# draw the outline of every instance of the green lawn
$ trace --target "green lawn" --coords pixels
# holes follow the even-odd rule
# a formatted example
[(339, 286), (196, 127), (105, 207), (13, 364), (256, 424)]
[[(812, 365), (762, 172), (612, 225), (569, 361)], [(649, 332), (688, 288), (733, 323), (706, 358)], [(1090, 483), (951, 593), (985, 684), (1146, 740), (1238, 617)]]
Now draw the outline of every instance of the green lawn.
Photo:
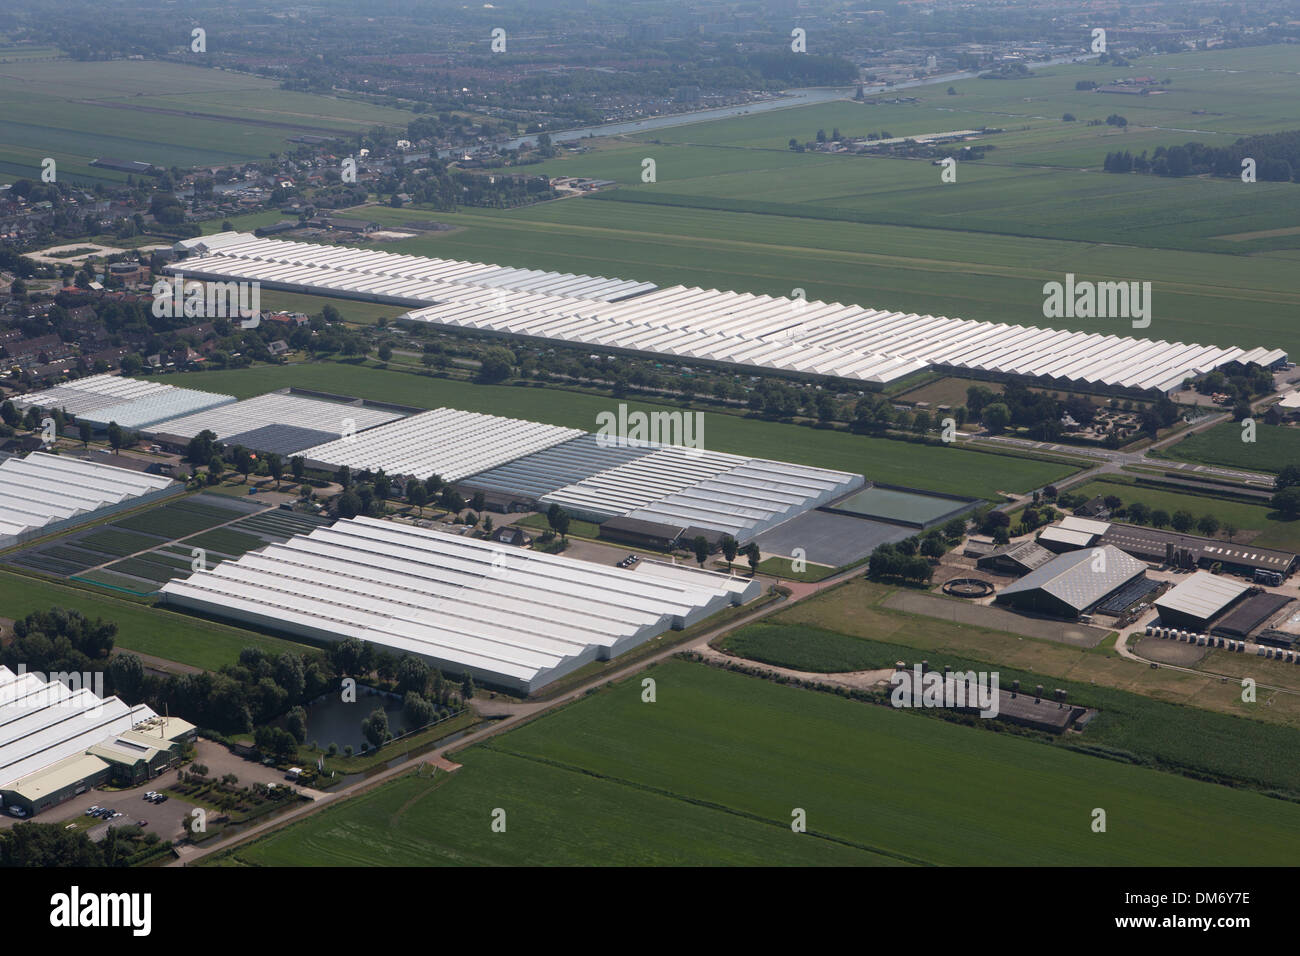
[[(898, 860), (954, 865), (1214, 865), (1230, 861), (1285, 866), (1300, 832), (1300, 805), (1085, 755), (1028, 740), (794, 688), (682, 661), (671, 661), (647, 672), (657, 680), (657, 703), (641, 703), (641, 677), (624, 682), (457, 756), (464, 769), (440, 781), (406, 777), (235, 851), (235, 861), (258, 865), (673, 864), (871, 863)], [(1107, 810), (1107, 833), (1091, 832), (1092, 812)], [(806, 812), (807, 833), (790, 831), (795, 808)], [(491, 832), (492, 813), (506, 811), (507, 832)]]
[[(996, 499), (1000, 492), (1022, 492), (1051, 483), (1074, 471), (1072, 466), (976, 451), (949, 445), (926, 445), (753, 419), (717, 412), (705, 412), (702, 436), (709, 450), (771, 458), (863, 474), (881, 482)], [(346, 363), (328, 362), (163, 375), (152, 379), (170, 384), (226, 393), (245, 398), (287, 386), (297, 386), (428, 408), (446, 406), (591, 430), (598, 428), (597, 414), (610, 409), (613, 399), (552, 388), (506, 385), (486, 385)], [(671, 407), (630, 400), (630, 408), (650, 411)]]
[[(250, 646), (261, 647), (276, 655), (287, 650), (303, 652), (304, 646), (291, 641), (265, 635), (88, 590), (34, 579), (0, 570), (0, 603), (4, 616), (18, 618), (35, 611), (57, 606), (77, 609), (88, 616), (115, 621), (119, 628), (115, 646), (205, 669), (212, 670), (237, 661), (240, 650)], [(140, 582), (132, 582), (137, 589), (145, 588)]]
[(1189, 436), (1174, 444), (1161, 449), (1159, 453), (1169, 458), (1193, 462), (1276, 474), (1289, 465), (1300, 466), (1300, 429), (1284, 426), (1272, 426), (1257, 422), (1254, 443), (1242, 441), (1243, 429), (1240, 423), (1226, 422)]

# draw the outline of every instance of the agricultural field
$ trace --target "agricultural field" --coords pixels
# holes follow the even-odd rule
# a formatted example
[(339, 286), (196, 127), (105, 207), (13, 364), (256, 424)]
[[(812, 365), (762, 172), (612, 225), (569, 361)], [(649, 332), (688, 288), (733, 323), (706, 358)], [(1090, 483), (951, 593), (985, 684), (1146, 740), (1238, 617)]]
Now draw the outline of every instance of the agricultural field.
[[(1187, 510), (1198, 518), (1209, 513), (1219, 519), (1221, 527), (1230, 524), (1245, 534), (1233, 538), (1261, 546), (1300, 551), (1300, 520), (1285, 518), (1266, 504), (1258, 504), (1155, 487), (1102, 479), (1070, 490), (1071, 494), (1080, 494), (1088, 497), (1116, 495), (1126, 504), (1141, 503), (1152, 509), (1162, 509), (1171, 514), (1179, 510)], [(1221, 529), (1218, 536), (1225, 536)]]
[[(1239, 859), (1243, 840), (1252, 848), (1246, 863), (1281, 864), (1300, 833), (1300, 806), (1259, 795), (1076, 753), (1009, 734), (997, 734), (680, 661), (652, 668), (659, 695), (655, 704), (642, 703), (639, 676), (455, 756), (464, 768), (448, 777), (405, 777), (239, 849), (218, 862), (247, 865), (586, 864), (906, 863), (950, 865), (1196, 865)], [(1109, 807), (1107, 835), (1091, 832), (1091, 809)], [(807, 813), (807, 833), (796, 834), (789, 828), (794, 807)], [(494, 808), (506, 810), (507, 830), (494, 834), (490, 825)], [(969, 793), (996, 794), (996, 800), (970, 800)]]
[[(781, 611), (767, 619), (768, 625), (791, 625), (891, 645), (883, 658), (853, 656), (855, 667), (891, 666), (898, 659), (897, 648), (912, 648), (913, 655), (937, 663), (972, 660), (995, 666), (1005, 675), (1011, 668), (1082, 686), (1111, 689), (1183, 706), (1179, 713), (1193, 714), (1202, 710), (1300, 729), (1300, 694), (1274, 693), (1258, 706), (1242, 703), (1239, 686), (1223, 684), (1211, 677), (1178, 672), (1164, 668), (1152, 670), (1122, 658), (1104, 642), (1091, 649), (957, 621), (936, 615), (914, 613), (889, 606), (891, 596), (912, 593), (859, 577)], [(1300, 675), (1293, 675), (1286, 687), (1300, 691)], [(835, 653), (846, 654), (844, 642), (836, 642)], [(958, 599), (951, 599), (955, 610), (964, 606)], [(768, 640), (768, 648), (780, 645)]]
[(1256, 440), (1252, 443), (1242, 441), (1243, 430), (1239, 423), (1225, 422), (1214, 427), (1189, 436), (1178, 442), (1160, 449), (1159, 454), (1165, 457), (1179, 460), (1276, 474), (1287, 466), (1300, 466), (1300, 429), (1256, 423)]
[[(772, 457), (810, 465), (865, 474), (874, 480), (934, 491), (947, 491), (998, 500), (1000, 491), (1021, 492), (1046, 485), (1073, 472), (1071, 465), (980, 452), (951, 446), (926, 445), (706, 412), (703, 431), (705, 446), (716, 451)], [(432, 376), (391, 371), (355, 364), (331, 362), (154, 376), (154, 381), (248, 397), (286, 386), (296, 386), (426, 408), (446, 406), (591, 430), (597, 427), (597, 414), (610, 408), (610, 399), (551, 388), (507, 385), (483, 385)], [(660, 410), (667, 407), (629, 400), (629, 409)]]
[[(94, 588), (71, 586), (33, 578), (0, 569), (0, 604), (6, 617), (19, 618), (38, 610), (48, 610), (51, 606), (73, 607), (90, 617), (101, 617), (119, 624), (116, 647), (208, 670), (214, 670), (237, 661), (240, 651), (249, 646), (258, 646), (276, 655), (289, 650), (302, 653), (306, 646), (295, 642), (150, 606), (137, 600), (124, 599)], [(123, 577), (127, 590), (139, 587), (140, 581)]]
[[(1300, 744), (1300, 729), (1253, 722), (1244, 717), (1204, 710), (1143, 696), (1146, 688), (1120, 689), (1095, 683), (1082, 670), (1066, 678), (997, 661), (989, 652), (975, 646), (963, 654), (923, 645), (910, 632), (879, 640), (776, 620), (750, 625), (728, 636), (722, 646), (727, 652), (763, 663), (816, 673), (827, 673), (892, 668), (899, 659), (911, 665), (927, 658), (935, 669), (950, 664), (955, 670), (996, 671), (1004, 689), (1018, 678), (1022, 686), (1066, 689), (1071, 703), (1098, 708), (1099, 713), (1081, 737), (1067, 736), (1057, 744), (1095, 752), (1123, 761), (1247, 783), (1264, 790), (1281, 790), (1300, 795), (1300, 770), (1281, 756)], [(1238, 658), (1239, 669), (1259, 681), (1266, 677), (1254, 661)], [(1110, 642), (1089, 654), (1118, 660)], [(1271, 708), (1263, 702), (1237, 711), (1254, 716)], [(1124, 661), (1129, 670), (1146, 670), (1142, 665)], [(1192, 678), (1203, 685), (1209, 679)]]
[[(1107, 174), (1100, 169), (1107, 151), (1138, 151), (1188, 142), (1231, 143), (1242, 135), (1296, 128), (1291, 104), (1300, 92), (1300, 50), (1289, 46), (1163, 56), (1134, 67), (1171, 81), (1160, 96), (1122, 97), (1074, 90), (1076, 81), (1111, 79), (1114, 67), (1061, 64), (1019, 81), (962, 81), (950, 97), (942, 85), (905, 91), (917, 104), (835, 102), (603, 140), (590, 153), (551, 160), (528, 171), (614, 179), (616, 190), (509, 211), (469, 209), (436, 217), (458, 228), (385, 245), (394, 251), (778, 295), (802, 287), (809, 298), (897, 310), (1113, 333), (1131, 331), (1118, 319), (1045, 319), (1042, 286), (1073, 271), (1081, 278), (1151, 281), (1154, 321), (1141, 335), (1175, 341), (1300, 349), (1300, 335), (1286, 318), (1300, 303), (1291, 275), (1299, 240), (1300, 186), (1285, 184)], [(985, 159), (962, 163), (956, 184), (942, 184), (930, 161), (792, 152), (785, 146), (791, 137), (806, 141), (838, 126), (845, 135), (885, 130), (895, 135), (996, 126)], [(340, 215), (363, 215), (390, 225), (430, 218), (430, 211), (366, 206)], [(1127, 128), (1086, 125), (1113, 112), (1127, 116)], [(641, 183), (641, 159), (656, 159), (656, 183)]]
[(41, 160), (48, 156), (58, 161), (60, 177), (73, 181), (125, 181), (127, 175), (87, 165), (98, 156), (143, 161), (166, 167), (241, 163), (289, 148), (288, 138), (300, 135), (347, 135), (379, 126), (404, 129), (413, 114), (351, 99), (285, 91), (273, 81), (241, 74), (156, 61), (86, 61), (61, 60), (23, 62), (21, 70), (0, 74), (0, 180), (39, 176)]

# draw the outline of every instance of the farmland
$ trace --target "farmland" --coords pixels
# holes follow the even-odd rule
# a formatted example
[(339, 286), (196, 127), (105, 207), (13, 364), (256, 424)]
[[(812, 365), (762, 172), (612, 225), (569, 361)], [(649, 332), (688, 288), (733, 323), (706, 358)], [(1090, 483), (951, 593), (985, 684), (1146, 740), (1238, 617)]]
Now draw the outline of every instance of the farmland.
[[(528, 168), (553, 174), (594, 176), (619, 182), (616, 191), (507, 211), (467, 210), (437, 216), (458, 229), (390, 244), (394, 251), (780, 295), (804, 288), (808, 298), (967, 318), (1124, 334), (1125, 324), (1113, 319), (1044, 319), (1041, 286), (1070, 272), (1087, 277), (1151, 281), (1154, 295), (1151, 338), (1242, 346), (1268, 345), (1300, 351), (1300, 335), (1286, 318), (1300, 303), (1291, 275), (1300, 234), (1289, 229), (1300, 214), (1300, 187), (1290, 184), (1110, 174), (1100, 171), (1106, 153), (1120, 148), (1135, 153), (1194, 140), (1224, 145), (1247, 133), (1291, 129), (1300, 54), (1293, 46), (1161, 56), (1150, 67), (1171, 84), (1157, 97), (1110, 97), (1073, 89), (1076, 81), (1107, 79), (1113, 67), (1061, 65), (1014, 83), (964, 81), (950, 97), (941, 86), (912, 89), (918, 104), (838, 102), (771, 112), (597, 142), (598, 149)], [(983, 160), (962, 163), (956, 184), (942, 184), (928, 160), (791, 152), (787, 139), (811, 140), (818, 128), (855, 135), (884, 129), (895, 135), (987, 126), (1005, 129), (982, 140), (995, 147)], [(427, 210), (366, 207), (352, 211), (391, 225), (429, 217)], [(1086, 123), (1118, 109), (1130, 120), (1125, 129)], [(640, 182), (643, 158), (656, 160), (656, 183)], [(1072, 110), (1079, 122), (1061, 121)]]
[(1277, 473), (1287, 466), (1300, 466), (1300, 429), (1256, 423), (1255, 442), (1242, 441), (1243, 431), (1241, 424), (1226, 422), (1193, 435), (1160, 450), (1165, 457), (1198, 463), (1245, 469), (1258, 472)]
[[(1024, 491), (1050, 483), (1074, 470), (1068, 465), (983, 453), (950, 446), (924, 445), (716, 413), (705, 413), (704, 441), (709, 450), (771, 457), (821, 467), (866, 474), (875, 480), (935, 491), (954, 491), (993, 499), (1002, 491)], [(247, 397), (290, 385), (421, 407), (452, 407), (591, 430), (597, 426), (597, 413), (608, 410), (611, 399), (550, 388), (502, 385), (480, 385), (461, 381), (334, 362), (160, 376), (156, 381)], [(629, 409), (667, 408), (646, 403), (629, 402)]]
[[(1249, 838), (1252, 864), (1281, 863), (1300, 832), (1300, 807), (1266, 797), (1050, 747), (1012, 735), (996, 734), (674, 660), (653, 669), (659, 699), (642, 704), (640, 680), (621, 683), (457, 756), (464, 768), (443, 780), (407, 777), (235, 851), (223, 862), (262, 865), (556, 864), (653, 863), (911, 862), (937, 864), (1190, 865), (1220, 863)], [(1100, 837), (1089, 829), (1092, 807), (1110, 807), (1107, 834)], [(807, 834), (794, 834), (789, 827), (794, 807), (807, 811)], [(492, 812), (506, 810), (506, 833), (491, 832)], [(996, 800), (969, 800), (969, 793), (997, 794)]]
[(281, 90), (273, 81), (240, 74), (155, 61), (84, 62), (59, 60), (23, 63), (21, 71), (6, 71), (0, 78), (0, 180), (37, 176), (44, 156), (58, 161), (60, 176), (77, 181), (125, 181), (125, 174), (88, 166), (90, 160), (101, 156), (144, 161), (163, 166), (238, 164), (286, 149), (290, 136), (350, 134), (381, 125), (404, 129), (412, 114), (359, 101)]

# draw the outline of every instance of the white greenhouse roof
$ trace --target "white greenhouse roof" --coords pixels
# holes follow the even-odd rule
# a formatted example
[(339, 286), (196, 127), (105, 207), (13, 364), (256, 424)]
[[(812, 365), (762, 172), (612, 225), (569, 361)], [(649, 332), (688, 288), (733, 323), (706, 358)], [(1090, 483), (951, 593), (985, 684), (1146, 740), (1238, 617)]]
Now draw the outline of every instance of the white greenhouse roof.
[(157, 423), (152, 427), (152, 431), (191, 439), (206, 429), (212, 431), (222, 440), (263, 428), (278, 426), (342, 435), (348, 431), (359, 432), (405, 417), (399, 412), (374, 408), (356, 403), (350, 404), (282, 393), (270, 393)]
[(480, 680), (530, 691), (595, 659), (608, 659), (674, 626), (687, 626), (720, 609), (757, 593), (757, 585), (735, 595), (731, 579), (668, 579), (370, 518), (356, 518), (313, 531), (162, 586), (165, 602), (328, 641), (355, 636), (395, 652), (418, 654), (454, 678), (467, 671)]
[(30, 672), (16, 674), (5, 666), (0, 666), (0, 788), (7, 788), (15, 781), (74, 755), (83, 753), (108, 737), (128, 731), (137, 724), (158, 716), (146, 705), (129, 706), (116, 697), (100, 698), (87, 688), (72, 691), (60, 681), (45, 681)]
[(48, 525), (91, 514), (100, 509), (164, 490), (174, 484), (169, 478), (65, 456), (34, 452), (23, 458), (10, 458), (0, 463), (0, 539), (31, 534)]
[(931, 367), (1031, 376), (1064, 386), (1092, 384), (1170, 392), (1187, 379), (1234, 361), (1267, 366), (1287, 358), (1284, 350), (1209, 346), (888, 311), (852, 305), (677, 286), (659, 289), (650, 283), (561, 274), (253, 237), (243, 233), (225, 233), (181, 244), (193, 254), (168, 270), (201, 279), (258, 281), (271, 288), (412, 305), (406, 318), (453, 328), (480, 329), (754, 367), (826, 375), (880, 385)]
[(126, 429), (141, 429), (168, 418), (172, 418), (236, 401), (233, 396), (104, 374), (80, 379), (46, 390), (15, 397), (14, 401), (18, 406), (45, 409), (60, 408), (79, 419), (102, 427), (114, 422)]
[(575, 429), (446, 408), (440, 408), (378, 426), (367, 431), (302, 450), (303, 458), (336, 467), (347, 466), (356, 469), (384, 470), (390, 475), (407, 475), (424, 479), (436, 474), (451, 482), (579, 436), (582, 432)]

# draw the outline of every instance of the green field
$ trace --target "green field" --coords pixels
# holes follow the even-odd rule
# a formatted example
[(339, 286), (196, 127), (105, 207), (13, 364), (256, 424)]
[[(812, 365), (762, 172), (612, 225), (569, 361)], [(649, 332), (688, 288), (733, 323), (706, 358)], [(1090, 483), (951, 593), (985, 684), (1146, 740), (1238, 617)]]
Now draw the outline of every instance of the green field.
[[(440, 783), (406, 777), (235, 851), (230, 861), (254, 865), (677, 864), (910, 862), (955, 865), (1284, 865), (1300, 832), (1300, 805), (1089, 756), (1027, 740), (785, 686), (679, 660), (649, 670), (657, 683), (657, 703), (642, 703), (640, 678), (624, 682), (457, 756), (464, 768)], [(1091, 832), (1092, 811), (1099, 806), (1107, 811), (1107, 833)], [(807, 833), (793, 833), (789, 825), (796, 807), (806, 812)], [(491, 832), (492, 812), (506, 810), (507, 832)]]
[[(880, 482), (995, 499), (1000, 491), (1021, 492), (1040, 487), (1073, 472), (1068, 465), (986, 453), (953, 446), (925, 445), (740, 417), (722, 413), (705, 413), (703, 439), (709, 450), (766, 457), (864, 474)], [(296, 386), (426, 408), (446, 406), (590, 430), (597, 428), (597, 414), (610, 408), (612, 399), (544, 387), (507, 385), (493, 386), (343, 363), (330, 362), (155, 376), (154, 381), (247, 397), (288, 386)], [(670, 407), (629, 400), (629, 408), (651, 410)]]
[[(780, 295), (801, 287), (809, 298), (896, 310), (1111, 333), (1132, 331), (1114, 319), (1047, 320), (1042, 316), (1043, 284), (1073, 272), (1083, 278), (1151, 281), (1154, 321), (1141, 335), (1175, 341), (1300, 349), (1300, 334), (1287, 318), (1300, 304), (1291, 274), (1300, 240), (1300, 185), (1102, 173), (1104, 154), (1122, 148), (1135, 153), (1194, 140), (1227, 145), (1242, 135), (1297, 128), (1292, 104), (1300, 91), (1300, 50), (1293, 45), (1149, 57), (1131, 69), (1172, 81), (1161, 96), (1119, 97), (1074, 90), (1078, 79), (1114, 79), (1114, 67), (1066, 64), (1013, 82), (964, 81), (950, 97), (943, 85), (908, 90), (918, 104), (835, 102), (597, 141), (597, 150), (531, 167), (531, 171), (614, 179), (616, 190), (509, 211), (465, 210), (435, 217), (459, 229), (390, 244), (393, 251)], [(994, 148), (983, 160), (962, 163), (956, 184), (942, 185), (930, 161), (792, 152), (784, 144), (838, 126), (845, 135), (885, 129), (896, 135), (990, 126), (1006, 130), (984, 138)], [(392, 224), (430, 218), (431, 211), (367, 206), (352, 213)], [(1114, 112), (1127, 116), (1127, 129), (1086, 123)], [(641, 183), (641, 159), (656, 159), (657, 182)]]
[(0, 72), (0, 180), (39, 177), (43, 157), (55, 158), (61, 180), (124, 182), (127, 175), (87, 165), (96, 157), (146, 161), (163, 167), (239, 164), (291, 148), (290, 137), (301, 135), (352, 135), (379, 125), (404, 129), (413, 114), (350, 99), (281, 90), (275, 81), (231, 72), (157, 61), (115, 61), (83, 62), (67, 60), (31, 62)]
[(1210, 513), (1220, 520), (1221, 526), (1231, 524), (1241, 531), (1259, 532), (1249, 540), (1255, 545), (1300, 551), (1300, 520), (1284, 518), (1267, 504), (1257, 504), (1118, 481), (1109, 481), (1102, 479), (1070, 490), (1072, 494), (1080, 494), (1086, 497), (1116, 495), (1127, 505), (1140, 502), (1153, 509), (1162, 509), (1172, 515), (1177, 510), (1187, 510), (1198, 518)]
[(1256, 423), (1256, 440), (1252, 443), (1242, 441), (1243, 429), (1239, 423), (1225, 422), (1204, 431), (1191, 435), (1172, 445), (1165, 447), (1159, 451), (1165, 457), (1197, 463), (1223, 466), (1276, 474), (1287, 466), (1300, 466), (1300, 429)]
[[(35, 611), (57, 606), (76, 609), (90, 617), (100, 617), (118, 623), (117, 647), (213, 671), (237, 661), (240, 651), (249, 646), (259, 646), (276, 655), (288, 650), (302, 652), (305, 646), (294, 642), (114, 597), (101, 592), (31, 578), (0, 570), (0, 607), (6, 617), (19, 618)], [(134, 591), (147, 590), (141, 581), (121, 577), (120, 586)]]

